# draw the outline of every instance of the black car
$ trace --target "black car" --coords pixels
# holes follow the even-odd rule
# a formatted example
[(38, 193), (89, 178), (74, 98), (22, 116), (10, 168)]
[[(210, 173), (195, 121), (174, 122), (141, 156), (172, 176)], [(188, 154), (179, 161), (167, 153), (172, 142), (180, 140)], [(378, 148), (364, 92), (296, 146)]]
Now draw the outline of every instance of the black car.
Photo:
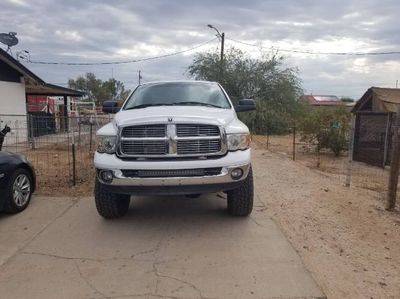
[(23, 211), (29, 204), (31, 196), (35, 189), (36, 181), (35, 173), (33, 167), (26, 157), (22, 155), (8, 152), (0, 152), (0, 210), (9, 213), (17, 213)]

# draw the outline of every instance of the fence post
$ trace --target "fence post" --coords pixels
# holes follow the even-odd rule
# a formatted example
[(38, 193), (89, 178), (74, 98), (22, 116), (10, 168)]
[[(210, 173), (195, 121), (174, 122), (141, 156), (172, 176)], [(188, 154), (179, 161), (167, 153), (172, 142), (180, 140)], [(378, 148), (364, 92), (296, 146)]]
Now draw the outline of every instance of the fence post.
[(73, 171), (72, 176), (73, 186), (77, 185), (76, 184), (76, 160), (75, 149), (75, 145), (76, 144), (72, 143), (72, 161)]
[(395, 208), (397, 191), (399, 171), (400, 153), (400, 141), (399, 137), (400, 123), (400, 105), (398, 105), (394, 127), (393, 144), (392, 152), (391, 156), (390, 173), (388, 190), (387, 205), (386, 210), (392, 210)]
[(91, 122), (90, 123), (90, 129), (89, 144), (89, 153), (91, 153), (92, 149), (92, 140), (93, 126)]
[(35, 148), (34, 130), (33, 123), (34, 123), (33, 120), (33, 116), (31, 113), (29, 116), (29, 127), (30, 131), (31, 143), (32, 150), (36, 149)]
[(355, 116), (353, 113), (351, 116), (351, 127), (349, 143), (348, 152), (348, 160), (347, 169), (345, 186), (348, 187), (350, 187), (352, 171), (353, 152), (354, 144), (355, 124)]
[(293, 145), (292, 143), (293, 150), (292, 148), (293, 153), (293, 157), (292, 157), (294, 161), (296, 158), (296, 127), (294, 124), (293, 129)]

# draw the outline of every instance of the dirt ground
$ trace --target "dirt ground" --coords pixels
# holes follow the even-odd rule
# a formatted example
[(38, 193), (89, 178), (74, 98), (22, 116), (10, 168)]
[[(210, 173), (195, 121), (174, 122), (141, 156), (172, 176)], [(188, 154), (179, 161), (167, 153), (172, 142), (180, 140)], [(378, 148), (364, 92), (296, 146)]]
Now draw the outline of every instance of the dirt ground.
[[(348, 156), (347, 152), (343, 152), (339, 157), (335, 157), (332, 152), (326, 150), (321, 152), (319, 156), (315, 154), (315, 147), (300, 141), (300, 136), (296, 136), (296, 147), (295, 161), (321, 173), (321, 175), (328, 176), (342, 184), (345, 183), (348, 167)], [(371, 166), (364, 163), (353, 161), (351, 165), (351, 185), (384, 193), (387, 191), (387, 187), (389, 175), (389, 167), (384, 168), (380, 167)], [(293, 135), (271, 136), (268, 138), (265, 136), (253, 136), (253, 141), (257, 144), (275, 153), (291, 159), (293, 158)]]
[(258, 177), (256, 189), (258, 194), (263, 194), (262, 199), (272, 217), (279, 225), (303, 259), (305, 264), (324, 291), (328, 298), (400, 298), (400, 211), (386, 212), (382, 194), (374, 188), (361, 188), (354, 184), (349, 189), (330, 175), (307, 165), (307, 159), (294, 162), (288, 157), (284, 158), (281, 154), (265, 150), (265, 137), (256, 137), (253, 163)]

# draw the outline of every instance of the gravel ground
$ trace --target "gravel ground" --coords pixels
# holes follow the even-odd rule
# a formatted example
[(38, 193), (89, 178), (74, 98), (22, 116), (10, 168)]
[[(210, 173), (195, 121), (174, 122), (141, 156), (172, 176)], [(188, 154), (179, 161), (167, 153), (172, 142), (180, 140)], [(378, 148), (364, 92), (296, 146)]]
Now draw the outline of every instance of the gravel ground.
[(256, 188), (259, 200), (265, 204), (270, 215), (278, 224), (302, 258), (305, 264), (324, 291), (328, 298), (400, 298), (400, 211), (390, 212), (385, 211), (382, 196), (379, 192), (356, 187), (347, 188), (341, 185), (339, 181), (281, 155), (266, 150), (263, 144), (256, 140), (253, 163), (257, 180)]

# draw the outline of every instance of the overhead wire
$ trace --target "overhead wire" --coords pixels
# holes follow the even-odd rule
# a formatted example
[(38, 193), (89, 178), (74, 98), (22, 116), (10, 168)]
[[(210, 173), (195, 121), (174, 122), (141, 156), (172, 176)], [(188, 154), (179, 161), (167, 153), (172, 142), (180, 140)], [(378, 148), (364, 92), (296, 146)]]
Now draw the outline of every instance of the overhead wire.
[(216, 40), (218, 38), (214, 38), (203, 43), (202, 43), (188, 49), (183, 50), (175, 52), (146, 58), (134, 59), (122, 61), (115, 61), (93, 62), (66, 62), (46, 61), (42, 61), (28, 60), (27, 62), (34, 64), (51, 65), (62, 65), (77, 66), (82, 65), (86, 66), (95, 65), (112, 65), (125, 64), (141, 62), (153, 60), (160, 59), (177, 55), (185, 53), (197, 49), (206, 45)]
[[(328, 55), (349, 56), (370, 56), (385, 55), (389, 55), (400, 54), (400, 51), (375, 52), (323, 52), (293, 49), (288, 49), (272, 46), (267, 49), (271, 49), (284, 52), (296, 53), (300, 54), (317, 55)], [(267, 47), (261, 45), (253, 44), (245, 42), (231, 38), (225, 38), (227, 39), (237, 43), (249, 46), (266, 49)]]

